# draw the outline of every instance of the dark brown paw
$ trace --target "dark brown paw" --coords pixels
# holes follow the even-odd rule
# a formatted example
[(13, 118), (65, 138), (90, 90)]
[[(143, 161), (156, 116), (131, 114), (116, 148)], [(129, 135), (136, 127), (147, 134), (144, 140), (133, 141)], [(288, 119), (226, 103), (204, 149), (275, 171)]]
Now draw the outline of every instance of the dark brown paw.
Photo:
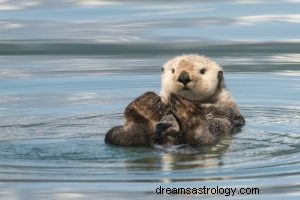
[(192, 102), (178, 95), (171, 93), (170, 98), (170, 104), (171, 110), (173, 114), (179, 122), (182, 122), (187, 120), (198, 111), (199, 108), (195, 106)]
[(183, 137), (180, 131), (178, 123), (173, 115), (166, 115), (156, 124), (155, 129), (155, 133), (153, 139), (152, 137), (152, 142), (153, 144), (172, 145), (179, 144), (183, 143)]
[(133, 119), (140, 117), (151, 120), (158, 121), (164, 114), (165, 109), (160, 97), (156, 94), (153, 92), (146, 92), (146, 93), (140, 96), (134, 100), (126, 107), (125, 112), (125, 117), (128, 118), (135, 120)]
[(168, 129), (173, 125), (169, 124), (163, 123), (158, 123), (155, 128), (155, 133), (153, 138), (152, 141), (155, 144), (162, 144), (164, 140), (165, 135), (168, 133)]
[(164, 124), (160, 123), (156, 125), (155, 135), (152, 140), (152, 144), (169, 145), (175, 145), (182, 144), (184, 140), (183, 141), (183, 136), (181, 133), (181, 132), (174, 130), (170, 124)]

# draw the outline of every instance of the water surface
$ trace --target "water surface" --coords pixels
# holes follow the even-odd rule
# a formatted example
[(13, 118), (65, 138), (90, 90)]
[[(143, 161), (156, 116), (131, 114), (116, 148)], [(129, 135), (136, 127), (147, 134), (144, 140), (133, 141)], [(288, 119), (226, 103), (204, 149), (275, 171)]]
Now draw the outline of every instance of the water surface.
[[(202, 187), (259, 188), (260, 194), (229, 197), (222, 195), (189, 195), (188, 198), (235, 199), (300, 199), (300, 71), (299, 18), (297, 1), (273, 1), (269, 3), (262, 1), (188, 1), (184, 4), (178, 2), (173, 5), (156, 1), (154, 5), (132, 1), (121, 2), (81, 1), (4, 1), (0, 3), (0, 26), (1, 39), (0, 46), (0, 199), (148, 199), (159, 198), (180, 199), (184, 196), (164, 196), (155, 194), (157, 187)], [(159, 92), (161, 66), (170, 58), (186, 53), (204, 54), (215, 60), (224, 68), (226, 85), (246, 118), (247, 123), (240, 133), (222, 139), (217, 145), (199, 148), (200, 155), (181, 155), (163, 152), (152, 148), (126, 148), (107, 145), (103, 142), (106, 131), (113, 126), (122, 125), (124, 108), (136, 97), (147, 91)]]
[[(57, 198), (96, 198), (101, 197), (130, 198), (140, 196), (152, 197), (158, 186), (171, 187), (210, 187), (214, 186), (225, 187), (257, 187), (261, 190), (259, 196), (274, 198), (274, 193), (278, 199), (299, 194), (300, 140), (299, 130), (300, 114), (300, 87), (299, 70), (277, 70), (277, 65), (293, 65), (299, 61), (288, 61), (295, 54), (270, 54), (263, 56), (253, 52), (251, 56), (234, 55), (226, 56), (213, 55), (212, 57), (224, 66), (227, 86), (238, 103), (248, 123), (241, 133), (225, 138), (217, 145), (200, 149), (201, 154), (192, 156), (169, 154), (149, 148), (125, 148), (106, 145), (103, 141), (105, 133), (110, 127), (123, 123), (123, 110), (129, 102), (139, 95), (148, 90), (159, 92), (160, 84), (160, 68), (162, 63), (173, 55), (157, 56), (41, 56), (1, 56), (1, 70), (0, 79), (1, 85), (0, 128), (1, 132), (0, 151), (0, 165), (1, 195), (6, 197), (23, 198), (36, 198), (40, 197)], [(247, 68), (249, 63), (256, 68), (262, 69), (265, 62), (275, 70), (266, 69), (259, 73)], [(283, 58), (280, 64), (276, 62), (276, 57)], [(242, 198), (255, 198), (249, 195)]]

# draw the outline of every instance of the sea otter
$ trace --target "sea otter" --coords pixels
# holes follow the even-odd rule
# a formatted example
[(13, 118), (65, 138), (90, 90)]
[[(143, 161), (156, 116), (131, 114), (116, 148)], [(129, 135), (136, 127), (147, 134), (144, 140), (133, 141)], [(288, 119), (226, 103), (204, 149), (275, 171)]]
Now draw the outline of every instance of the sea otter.
[(125, 125), (114, 127), (108, 131), (105, 137), (105, 142), (111, 144), (123, 146), (149, 146), (153, 144), (171, 145), (178, 144), (201, 145), (207, 145), (216, 143), (221, 136), (230, 134), (242, 127), (245, 123), (244, 117), (242, 116), (238, 107), (225, 87), (223, 69), (216, 63), (207, 57), (193, 54), (176, 57), (167, 62), (162, 69), (160, 97), (153, 92), (147, 92), (136, 99), (127, 106), (124, 113), (125, 119)]

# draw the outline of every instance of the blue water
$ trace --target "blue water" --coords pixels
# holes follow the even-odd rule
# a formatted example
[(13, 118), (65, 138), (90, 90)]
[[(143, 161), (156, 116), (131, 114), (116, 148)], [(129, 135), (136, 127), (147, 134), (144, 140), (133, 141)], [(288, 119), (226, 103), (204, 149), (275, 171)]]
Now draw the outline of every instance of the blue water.
[[(0, 4), (0, 199), (175, 199), (187, 197), (193, 199), (300, 199), (300, 87), (299, 4), (295, 1), (274, 1), (270, 3), (260, 1), (190, 1), (174, 4), (158, 2), (153, 4), (130, 1), (103, 2), (97, 1), (31, 1), (27, 4), (21, 1), (5, 1)], [(222, 139), (217, 145), (199, 148), (201, 154), (189, 156), (169, 153), (151, 148), (125, 148), (104, 144), (104, 135), (110, 127), (123, 124), (123, 110), (134, 98), (147, 91), (160, 92), (160, 68), (169, 58), (186, 53), (197, 53), (209, 56), (224, 68), (226, 85), (246, 118), (246, 125), (240, 133)], [(202, 187), (259, 188), (259, 194), (228, 197), (221, 195), (158, 195), (154, 192), (159, 187)]]
[[(158, 92), (160, 87), (160, 63), (167, 60), (169, 56), (138, 57), (98, 56), (2, 56), (0, 60), (1, 72), (0, 81), (1, 85), (0, 128), (1, 137), (0, 146), (0, 192), (2, 196), (7, 197), (31, 199), (36, 198), (112, 198), (153, 197), (156, 188), (161, 185), (167, 187), (199, 187), (204, 185), (208, 187), (217, 186), (222, 187), (258, 187), (260, 191), (259, 197), (282, 198), (299, 194), (300, 162), (300, 86), (299, 71), (280, 70), (265, 72), (239, 72), (249, 64), (239, 55), (225, 57), (216, 55), (212, 59), (218, 60), (224, 67), (227, 86), (236, 100), (247, 120), (247, 124), (240, 133), (223, 139), (218, 145), (201, 149), (201, 154), (194, 156), (188, 156), (169, 154), (149, 148), (125, 148), (106, 145), (103, 141), (105, 132), (111, 127), (123, 123), (122, 112), (128, 103), (142, 93), (149, 90)], [(244, 59), (255, 61), (258, 68), (260, 57), (255, 54)], [(239, 60), (236, 66), (226, 73), (226, 63), (234, 63)], [(242, 198), (256, 198), (255, 195), (247, 195)], [(133, 67), (139, 73), (134, 73)]]

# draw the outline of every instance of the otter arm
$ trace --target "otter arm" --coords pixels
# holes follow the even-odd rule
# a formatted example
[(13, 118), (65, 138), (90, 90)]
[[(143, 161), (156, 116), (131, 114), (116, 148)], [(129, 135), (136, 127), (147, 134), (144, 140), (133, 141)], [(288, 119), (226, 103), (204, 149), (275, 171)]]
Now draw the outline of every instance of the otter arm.
[(220, 136), (228, 134), (233, 133), (236, 127), (244, 125), (244, 119), (241, 115), (237, 107), (233, 101), (233, 105), (228, 104), (224, 104), (227, 106), (221, 106), (213, 104), (203, 106), (190, 101), (178, 95), (172, 94), (170, 99), (172, 112), (176, 118), (184, 135), (185, 141), (186, 143), (194, 145), (213, 144), (217, 142), (219, 137)]
[(125, 121), (124, 126), (114, 127), (108, 131), (105, 137), (105, 142), (116, 145), (125, 146), (130, 146), (151, 145), (151, 141), (154, 134), (155, 125), (162, 117), (164, 113), (164, 109), (163, 105), (159, 96), (153, 92), (147, 92), (137, 98), (127, 106), (124, 113)]
[(208, 119), (206, 119), (203, 111), (194, 103), (176, 94), (172, 93), (170, 96), (171, 110), (174, 116), (178, 122), (179, 126), (184, 138), (184, 142), (191, 145), (195, 145), (212, 144), (216, 142), (217, 140), (216, 136), (211, 132), (210, 132)]

